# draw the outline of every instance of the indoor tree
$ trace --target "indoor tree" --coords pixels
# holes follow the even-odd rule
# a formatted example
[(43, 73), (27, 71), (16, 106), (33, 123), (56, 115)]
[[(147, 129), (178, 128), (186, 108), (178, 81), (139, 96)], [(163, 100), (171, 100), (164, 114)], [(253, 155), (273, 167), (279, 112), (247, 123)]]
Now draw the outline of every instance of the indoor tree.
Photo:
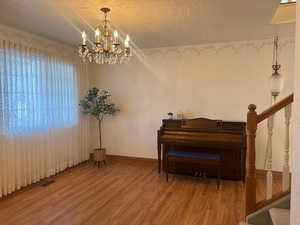
[(87, 93), (85, 97), (81, 100), (80, 101), (80, 108), (82, 113), (88, 115), (92, 116), (97, 119), (98, 123), (99, 133), (99, 144), (100, 150), (106, 150), (102, 148), (102, 124), (103, 120), (106, 115), (113, 115), (120, 110), (114, 105), (116, 104), (110, 103), (110, 98), (111, 96), (108, 91), (104, 90), (99, 90), (98, 88), (94, 87), (87, 91)]

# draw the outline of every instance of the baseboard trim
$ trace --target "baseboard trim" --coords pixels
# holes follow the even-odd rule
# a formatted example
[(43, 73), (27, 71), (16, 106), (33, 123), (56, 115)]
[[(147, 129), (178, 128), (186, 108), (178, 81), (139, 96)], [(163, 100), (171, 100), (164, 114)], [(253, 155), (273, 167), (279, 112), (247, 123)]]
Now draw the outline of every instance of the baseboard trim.
[(115, 155), (108, 154), (107, 157), (113, 159), (124, 159), (137, 160), (142, 161), (153, 162), (157, 162), (157, 159), (151, 158), (137, 157), (131, 156)]

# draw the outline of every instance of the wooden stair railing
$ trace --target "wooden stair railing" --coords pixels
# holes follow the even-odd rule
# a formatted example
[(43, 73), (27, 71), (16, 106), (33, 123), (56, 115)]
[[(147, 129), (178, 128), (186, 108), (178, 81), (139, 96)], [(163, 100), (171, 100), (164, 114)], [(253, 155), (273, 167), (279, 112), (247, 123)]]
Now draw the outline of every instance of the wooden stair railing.
[[(290, 186), (289, 155), (289, 135), (291, 112), (291, 104), (293, 103), (294, 95), (292, 94), (290, 95), (261, 113), (257, 114), (256, 110), (256, 106), (252, 104), (248, 106), (249, 110), (247, 114), (247, 145), (246, 166), (245, 191), (245, 216), (247, 216), (254, 212), (284, 196), (290, 192)], [(272, 171), (268, 169), (267, 176), (267, 190), (266, 199), (259, 202), (257, 202), (256, 189), (256, 148), (255, 144), (256, 132), (258, 124), (267, 119), (268, 119), (268, 141), (271, 141), (270, 145), (272, 149), (272, 141), (273, 125), (274, 117), (275, 113), (279, 111), (285, 107), (285, 118), (286, 130), (284, 150), (285, 151), (284, 158), (283, 173), (282, 192), (275, 194), (272, 193)]]

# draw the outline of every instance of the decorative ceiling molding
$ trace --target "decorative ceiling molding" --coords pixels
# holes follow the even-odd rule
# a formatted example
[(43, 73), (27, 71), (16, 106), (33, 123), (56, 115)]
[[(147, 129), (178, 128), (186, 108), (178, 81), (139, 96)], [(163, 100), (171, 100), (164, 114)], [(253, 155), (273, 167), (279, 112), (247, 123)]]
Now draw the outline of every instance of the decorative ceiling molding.
[[(273, 39), (264, 39), (266, 40), (244, 41), (239, 42), (221, 43), (212, 44), (196, 45), (184, 46), (174, 47), (156, 48), (148, 49), (144, 49), (144, 54), (148, 56), (161, 55), (163, 56), (174, 53), (179, 55), (190, 54), (201, 55), (205, 53), (218, 54), (226, 50), (232, 50), (235, 54), (239, 54), (242, 49), (251, 48), (255, 49), (257, 51), (261, 51), (264, 47), (268, 47), (273, 46)], [(295, 45), (295, 38), (286, 38), (281, 40), (280, 39), (279, 47), (279, 51), (285, 48), (289, 45)]]

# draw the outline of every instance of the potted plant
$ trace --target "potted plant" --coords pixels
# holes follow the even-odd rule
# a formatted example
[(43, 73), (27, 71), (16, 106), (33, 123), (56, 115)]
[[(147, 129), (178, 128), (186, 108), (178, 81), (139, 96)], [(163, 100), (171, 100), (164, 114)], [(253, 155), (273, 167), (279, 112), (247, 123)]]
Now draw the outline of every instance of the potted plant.
[(98, 90), (100, 89), (94, 87), (94, 88), (88, 90), (87, 95), (81, 100), (79, 105), (82, 113), (88, 115), (92, 116), (97, 119), (98, 123), (99, 135), (99, 148), (95, 149), (94, 152), (94, 159), (98, 164), (98, 168), (100, 165), (100, 163), (102, 160), (105, 164), (105, 159), (106, 149), (102, 147), (102, 124), (103, 120), (106, 115), (113, 115), (117, 112), (120, 111), (114, 104), (109, 101), (111, 96), (108, 91), (104, 90)]

